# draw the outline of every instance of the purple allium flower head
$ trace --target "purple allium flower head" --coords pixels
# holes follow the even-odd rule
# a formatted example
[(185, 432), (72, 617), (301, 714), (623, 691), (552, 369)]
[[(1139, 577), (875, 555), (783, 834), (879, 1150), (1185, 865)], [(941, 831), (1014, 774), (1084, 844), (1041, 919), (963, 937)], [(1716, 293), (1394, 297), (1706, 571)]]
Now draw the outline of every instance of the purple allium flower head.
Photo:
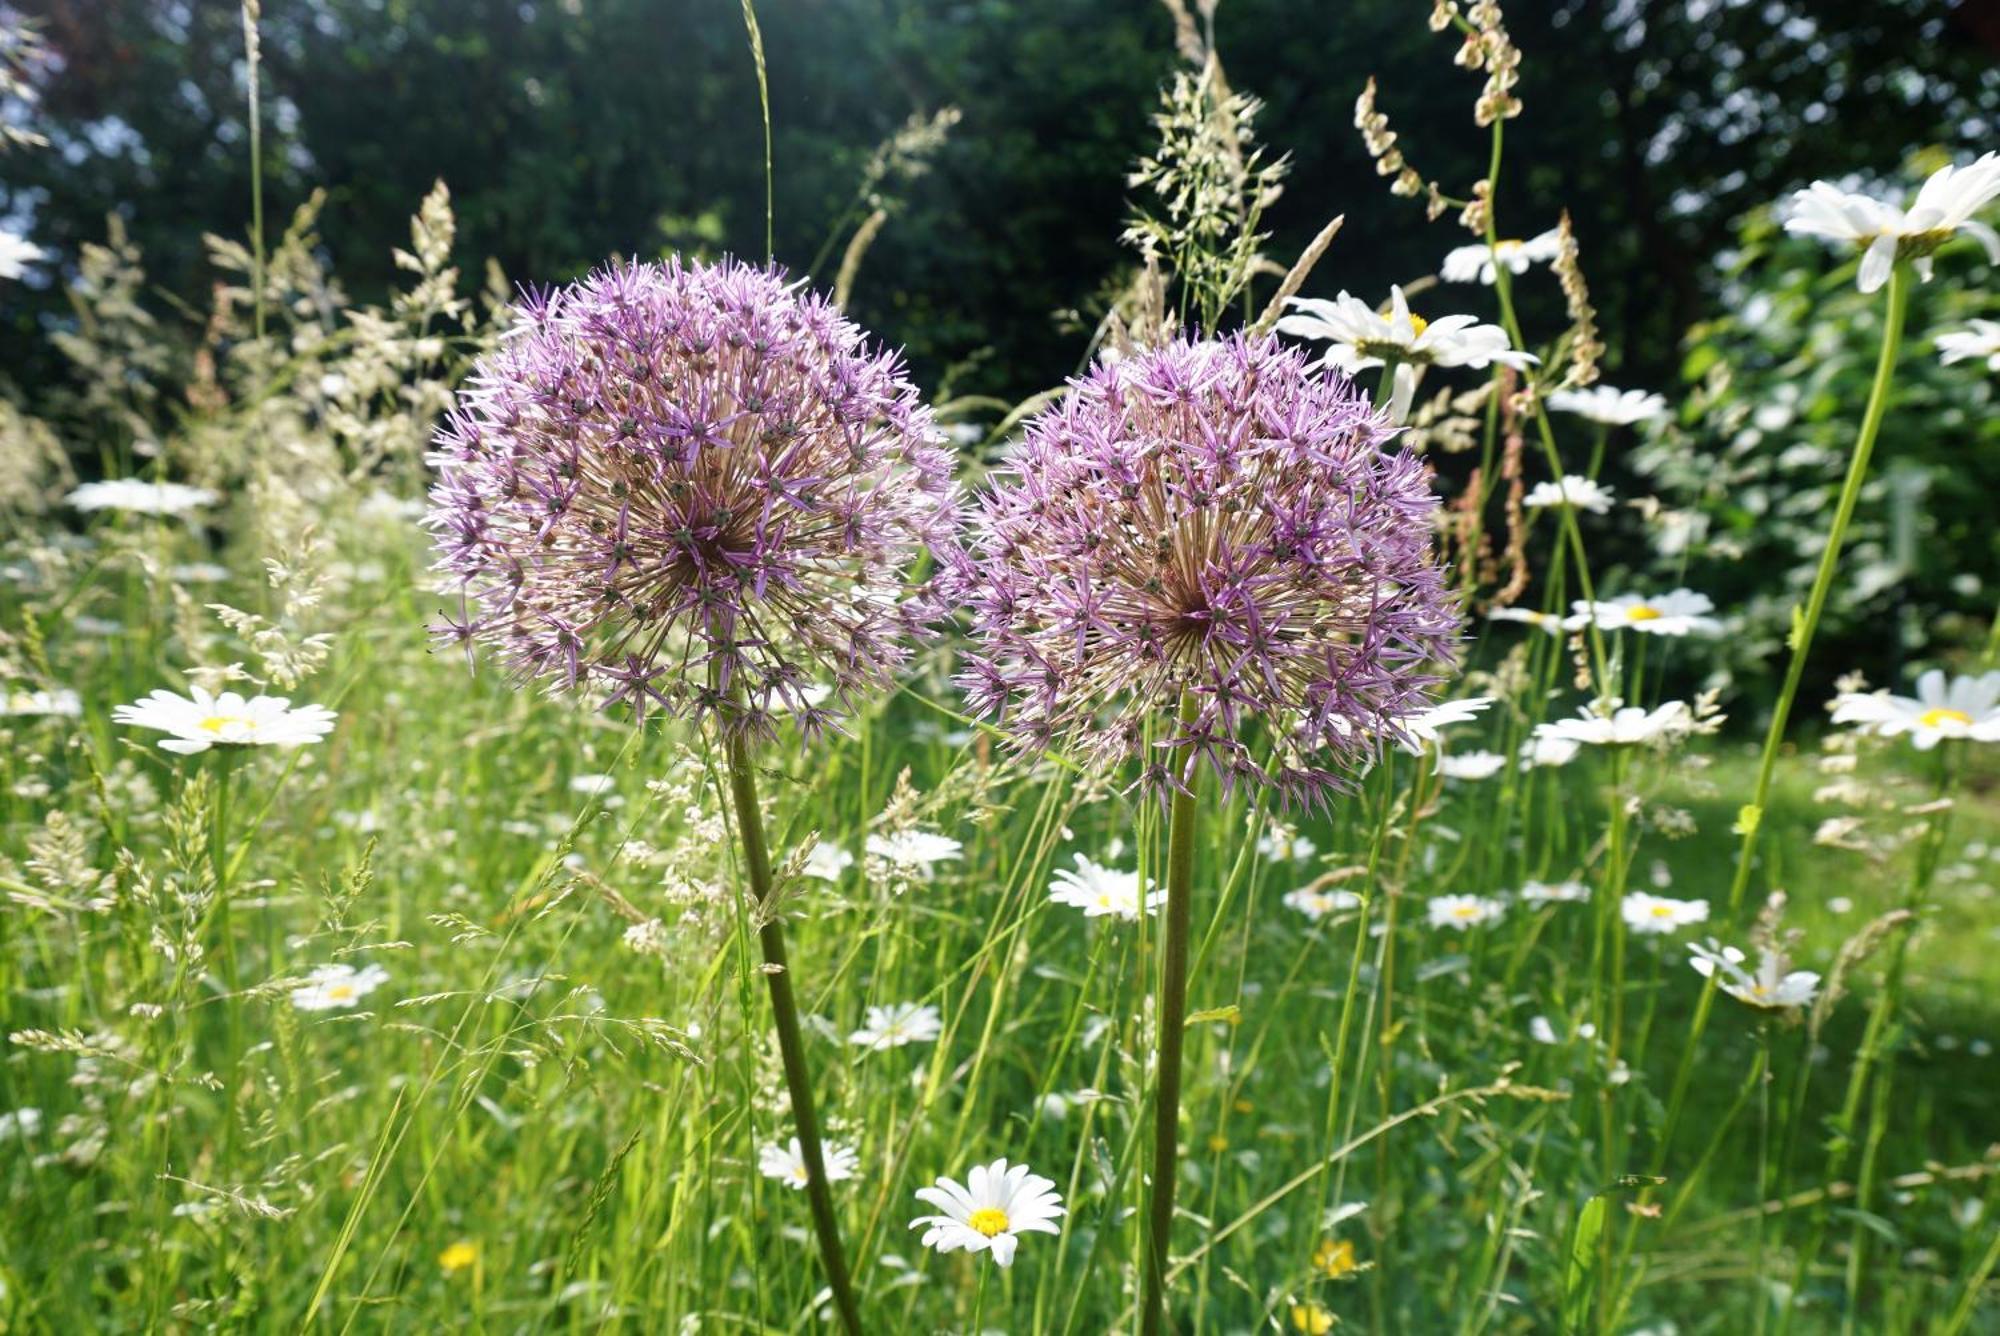
[[(836, 720), (860, 689), (886, 681), (942, 610), (931, 590), (910, 586), (906, 573), (923, 550), (949, 551), (961, 515), (948, 452), (895, 353), (879, 350), (829, 303), (770, 271), (729, 260), (713, 265), (673, 261), (610, 268), (556, 291), (527, 295), (503, 344), (480, 362), (436, 442), (430, 526), (441, 555), (437, 567), (461, 591), (466, 611), (439, 635), (489, 645), (520, 679), (549, 679), (556, 688), (595, 687), (635, 706), (769, 733), (774, 712), (790, 710), (809, 734)], [(834, 689), (824, 706), (806, 689), (817, 681)]]
[(955, 591), (972, 608), (976, 648), (959, 680), (977, 712), (995, 714), (1023, 746), (1059, 748), (1096, 767), (1142, 756), (1142, 784), (1159, 791), (1185, 786), (1204, 762), (1228, 785), (1238, 777), (1275, 786), (1285, 801), (1323, 802), (1343, 784), (1341, 771), (1405, 735), (1399, 721), (1424, 707), (1436, 664), (1452, 659), (1460, 618), (1432, 547), (1435, 505), (1426, 468), (1408, 452), (1390, 448), (1386, 421), (1343, 379), (1310, 376), (1303, 356), (1263, 337), (1221, 341), (1179, 342), (1098, 366), (1059, 402), (1030, 419), (999, 480), (981, 499), (970, 550), (956, 560)]

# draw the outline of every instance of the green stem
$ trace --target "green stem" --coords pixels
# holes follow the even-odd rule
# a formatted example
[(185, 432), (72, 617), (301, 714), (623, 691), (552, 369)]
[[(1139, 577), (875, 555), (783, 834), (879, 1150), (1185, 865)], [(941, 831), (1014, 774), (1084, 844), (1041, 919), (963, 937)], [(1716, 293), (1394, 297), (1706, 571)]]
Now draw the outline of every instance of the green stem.
[[(1165, 1328), (1164, 1292), (1174, 1211), (1182, 1058), (1185, 1027), (1187, 970), (1191, 932), (1191, 906), (1200, 769), (1191, 766), (1184, 785), (1172, 797), (1166, 875), (1167, 897), (1158, 1014), (1154, 1152), (1150, 1198), (1142, 1330), (1146, 1336), (1155, 1336)], [(1192, 693), (1183, 693), (1181, 719), (1188, 720), (1196, 706)]]
[(1848, 526), (1864, 483), (1889, 396), (1908, 299), (1908, 271), (1900, 263), (1892, 270), (1888, 287), (1882, 344), (1863, 421), (1805, 610), (1790, 634), (1791, 655), (1783, 688), (1775, 706), (1762, 751), (1752, 804), (1741, 814), (1742, 840), (1730, 893), (1730, 910), (1739, 908), (1750, 877), (1754, 853), (1784, 731), (1799, 688), (1811, 643), (1835, 577)]
[(745, 737), (740, 730), (731, 730), (726, 740), (728, 771), (747, 875), (760, 921), (758, 931), (788, 1092), (808, 1178), (806, 1192), (819, 1247), (842, 1326), (850, 1336), (859, 1336), (862, 1329), (841, 1244), (823, 1157), (804, 1045), (780, 921), (777, 915), (767, 843)]
[[(1732, 913), (1740, 907), (1748, 882), (1782, 737), (1802, 678), (1807, 655), (1837, 569), (1849, 521), (1859, 497), (1890, 392), (1908, 297), (1908, 275), (1900, 263), (1892, 270), (1887, 293), (1883, 341), (1860, 431), (1808, 602), (1791, 635), (1791, 654), (1786, 677), (1763, 744), (1753, 801), (1739, 816), (1742, 837), (1728, 903)], [(1664, 1164), (1681, 1117), (1717, 984), (1713, 975), (1704, 985), (1676, 1073), (1657, 1150), (1657, 1163)]]
[(742, 10), (748, 40), (756, 69), (762, 117), (766, 198), (766, 265), (771, 264), (774, 258), (774, 177), (772, 127), (765, 52), (752, 0), (742, 0)]

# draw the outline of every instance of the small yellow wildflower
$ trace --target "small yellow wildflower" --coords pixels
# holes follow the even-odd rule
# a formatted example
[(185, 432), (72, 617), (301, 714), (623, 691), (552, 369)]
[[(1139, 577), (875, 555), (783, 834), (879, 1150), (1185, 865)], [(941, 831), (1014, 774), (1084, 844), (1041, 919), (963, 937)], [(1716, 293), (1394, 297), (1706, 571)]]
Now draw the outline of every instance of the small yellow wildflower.
[(1312, 1260), (1313, 1268), (1329, 1278), (1340, 1279), (1353, 1273), (1359, 1268), (1352, 1241), (1338, 1240), (1322, 1239), (1314, 1253)]
[(451, 1244), (438, 1255), (438, 1266), (447, 1273), (455, 1273), (473, 1265), (478, 1260), (478, 1247), (470, 1241), (461, 1240)]
[(1309, 1301), (1291, 1306), (1290, 1318), (1293, 1329), (1308, 1336), (1324, 1336), (1332, 1330), (1337, 1320), (1330, 1311), (1318, 1303)]

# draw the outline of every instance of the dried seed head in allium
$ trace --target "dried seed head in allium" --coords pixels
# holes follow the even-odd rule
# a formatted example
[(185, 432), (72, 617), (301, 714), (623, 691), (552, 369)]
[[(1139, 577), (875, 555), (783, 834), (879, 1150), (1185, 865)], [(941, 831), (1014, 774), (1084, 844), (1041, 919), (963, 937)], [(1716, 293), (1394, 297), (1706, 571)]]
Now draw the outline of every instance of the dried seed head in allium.
[[(959, 681), (978, 710), (997, 715), (1024, 745), (1059, 749), (1100, 767), (1141, 756), (1143, 781), (1157, 790), (1185, 785), (1203, 762), (1229, 783), (1238, 777), (1275, 785), (1286, 799), (1322, 801), (1341, 784), (1341, 771), (1403, 736), (1399, 721), (1423, 708), (1438, 664), (1451, 658), (1460, 620), (1431, 545), (1434, 498), (1424, 466), (1395, 447), (1383, 419), (1345, 379), (1310, 376), (1303, 356), (1262, 337), (1179, 343), (1102, 365), (1029, 423), (998, 482), (982, 499), (956, 579), (974, 617), (976, 649)], [(1193, 714), (1178, 718), (1184, 691)]]
[(598, 689), (635, 706), (769, 732), (773, 714), (790, 711), (810, 733), (841, 714), (858, 690), (887, 680), (940, 609), (930, 593), (908, 582), (919, 553), (951, 546), (959, 512), (949, 455), (894, 352), (879, 350), (831, 305), (774, 272), (727, 260), (715, 265), (676, 261), (611, 268), (553, 292), (527, 296), (503, 345), (479, 364), (437, 441), (430, 525), (441, 553), (438, 568), (462, 591), (466, 612), (440, 634), (489, 645), (519, 678)]

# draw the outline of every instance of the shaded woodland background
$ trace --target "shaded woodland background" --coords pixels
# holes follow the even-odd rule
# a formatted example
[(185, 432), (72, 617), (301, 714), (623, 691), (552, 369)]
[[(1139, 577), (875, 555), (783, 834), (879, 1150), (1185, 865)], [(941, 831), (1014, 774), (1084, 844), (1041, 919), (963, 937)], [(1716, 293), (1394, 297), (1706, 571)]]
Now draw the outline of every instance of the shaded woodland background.
[[(357, 298), (386, 283), (415, 202), (438, 176), (449, 182), (462, 226), (462, 254), (494, 257), (514, 282), (562, 280), (615, 253), (645, 256), (676, 248), (762, 253), (763, 160), (755, 78), (737, 0), (266, 0), (264, 12), (268, 218), (274, 228), (315, 185), (331, 192), (320, 230)], [(964, 114), (926, 176), (892, 186), (892, 216), (868, 256), (853, 302), (858, 318), (907, 348), (922, 381), (964, 392), (1025, 396), (1075, 369), (1099, 295), (1126, 264), (1124, 172), (1149, 143), (1156, 90), (1175, 64), (1170, 16), (1150, 0), (761, 0), (775, 128), (777, 258), (798, 270), (810, 265), (851, 203), (867, 156), (911, 115), (954, 105)], [(2000, 121), (2000, 5), (1991, 0), (1770, 0), (1525, 0), (1507, 8), (1524, 60), (1525, 114), (1507, 128), (1510, 166), (1499, 207), (1508, 234), (1531, 234), (1571, 209), (1624, 384), (1670, 379), (1681, 336), (1713, 292), (1712, 265), (1740, 214), (1815, 176), (1892, 169), (1915, 147), (1990, 148)], [(249, 199), (240, 12), (234, 0), (44, 0), (27, 6), (60, 58), (46, 81), (45, 129), (57, 148), (0, 162), (0, 212), (64, 257), (103, 235), (106, 212), (125, 214), (156, 286), (202, 311), (208, 282), (201, 232), (242, 235)], [(1468, 123), (1478, 81), (1448, 66), (1451, 39), (1424, 31), (1421, 0), (1227, 0), (1216, 21), (1232, 84), (1267, 100), (1262, 134), (1295, 161), (1288, 188), (1270, 216), (1273, 255), (1292, 256), (1334, 212), (1351, 221), (1313, 287), (1374, 289), (1428, 272), (1462, 232), (1386, 195), (1351, 128), (1353, 98), (1369, 74), (1420, 171), (1456, 185), (1484, 173), (1485, 137)], [(58, 285), (0, 292), (0, 346), (18, 378), (60, 375), (36, 329), (65, 312)], [(830, 283), (837, 244), (814, 277)]]

